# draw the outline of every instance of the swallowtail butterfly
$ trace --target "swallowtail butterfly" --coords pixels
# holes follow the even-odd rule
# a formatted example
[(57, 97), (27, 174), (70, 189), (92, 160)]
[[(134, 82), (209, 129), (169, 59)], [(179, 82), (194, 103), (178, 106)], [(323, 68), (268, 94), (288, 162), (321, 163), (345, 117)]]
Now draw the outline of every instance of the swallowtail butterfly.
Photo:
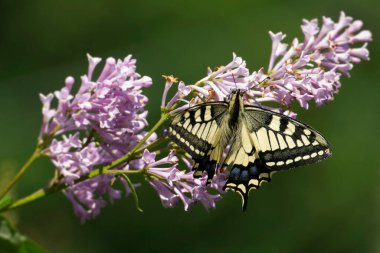
[[(264, 182), (269, 182), (276, 171), (283, 170), (319, 161), (325, 159), (331, 155), (328, 142), (314, 129), (298, 121), (284, 115), (261, 108), (244, 104), (242, 98), (243, 92), (237, 89), (231, 93), (229, 101), (207, 102), (191, 107), (175, 115), (168, 129), (169, 137), (179, 146), (191, 155), (194, 161), (194, 177), (201, 177), (205, 170), (208, 175), (208, 183), (213, 178), (216, 168), (228, 166), (230, 170), (229, 177), (223, 189), (237, 191), (242, 197), (243, 210), (246, 210), (249, 191), (258, 188)], [(227, 156), (222, 156), (227, 147), (229, 147)]]

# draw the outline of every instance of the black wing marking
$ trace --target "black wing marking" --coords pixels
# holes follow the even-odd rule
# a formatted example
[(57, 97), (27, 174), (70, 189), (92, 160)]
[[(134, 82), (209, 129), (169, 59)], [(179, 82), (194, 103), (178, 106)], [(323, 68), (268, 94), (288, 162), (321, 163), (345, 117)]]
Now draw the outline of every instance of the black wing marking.
[(214, 175), (216, 166), (218, 161), (210, 158), (210, 154), (214, 149), (219, 150), (219, 138), (221, 129), (220, 128), (224, 116), (228, 109), (228, 103), (224, 102), (208, 102), (190, 108), (176, 115), (168, 128), (169, 136), (172, 140), (174, 142), (191, 155), (194, 160), (194, 164), (193, 168), (195, 177), (201, 177), (204, 170), (208, 172), (208, 180), (210, 181)]
[(270, 182), (272, 175), (276, 172), (267, 168), (258, 155), (259, 150), (258, 147), (259, 145), (256, 136), (249, 131), (250, 127), (248, 122), (243, 118), (240, 124), (240, 131), (235, 133), (235, 141), (226, 159), (225, 164), (227, 165), (231, 165), (231, 169), (229, 177), (224, 187), (224, 190), (230, 190), (235, 191), (241, 195), (242, 199), (242, 205), (243, 211), (246, 211), (248, 200), (250, 190), (259, 188), (263, 182)]
[(232, 169), (231, 169), (229, 177), (223, 189), (227, 191), (227, 190), (231, 190), (236, 192), (240, 194), (242, 198), (242, 208), (244, 212), (247, 207), (249, 194), (250, 190), (259, 188), (264, 182), (270, 182), (273, 174), (276, 172), (268, 169), (265, 165), (261, 164), (261, 160), (257, 160), (253, 163), (249, 163), (246, 167), (238, 164), (233, 165)]
[(250, 190), (259, 188), (263, 182), (270, 182), (273, 174), (278, 170), (282, 170), (316, 162), (326, 158), (331, 155), (330, 149), (327, 142), (317, 131), (306, 125), (286, 116), (256, 107), (245, 106), (244, 119), (241, 119), (241, 132), (236, 133), (237, 145), (233, 147), (225, 162), (228, 165), (232, 165), (230, 175), (224, 187), (225, 190), (232, 190), (238, 192), (242, 198), (243, 211), (246, 210)]
[(221, 120), (228, 108), (228, 104), (224, 102), (209, 102), (194, 106), (183, 111), (175, 116), (170, 125), (168, 130), (170, 138), (194, 158), (203, 158), (212, 147), (214, 139), (213, 138), (221, 123)]
[(266, 166), (272, 170), (282, 170), (300, 166), (302, 165), (314, 163), (327, 158), (331, 155), (330, 146), (324, 137), (314, 129), (298, 121), (284, 115), (252, 106), (245, 106), (245, 114), (249, 130), (253, 136), (258, 140), (258, 157), (264, 162)]

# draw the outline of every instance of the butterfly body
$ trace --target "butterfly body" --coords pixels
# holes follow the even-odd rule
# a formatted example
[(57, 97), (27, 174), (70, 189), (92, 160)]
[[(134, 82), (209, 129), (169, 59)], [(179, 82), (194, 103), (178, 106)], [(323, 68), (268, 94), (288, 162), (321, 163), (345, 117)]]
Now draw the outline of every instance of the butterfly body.
[(245, 105), (242, 98), (243, 91), (236, 90), (231, 93), (229, 101), (213, 102), (208, 102), (191, 107), (175, 116), (169, 127), (169, 135), (172, 140), (191, 155), (194, 160), (194, 177), (200, 177), (206, 171), (208, 175), (208, 183), (212, 179), (217, 168), (223, 166), (230, 167), (230, 175), (224, 187), (225, 190), (232, 190), (238, 192), (243, 198), (243, 210), (246, 210), (249, 191), (260, 187), (263, 182), (269, 182), (276, 171), (283, 170), (323, 160), (331, 155), (328, 143), (317, 131), (306, 125), (284, 115), (253, 106)]

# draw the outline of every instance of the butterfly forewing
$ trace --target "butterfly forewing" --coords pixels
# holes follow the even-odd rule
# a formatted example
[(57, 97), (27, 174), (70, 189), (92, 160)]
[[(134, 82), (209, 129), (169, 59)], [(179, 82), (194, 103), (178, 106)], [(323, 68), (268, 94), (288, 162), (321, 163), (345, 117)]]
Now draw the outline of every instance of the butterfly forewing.
[(234, 143), (225, 161), (225, 165), (231, 165), (231, 172), (224, 188), (238, 192), (242, 197), (243, 210), (246, 210), (249, 191), (259, 187), (265, 182), (269, 182), (273, 174), (278, 170), (282, 170), (306, 164), (313, 163), (326, 158), (330, 155), (329, 146), (327, 142), (317, 131), (306, 125), (286, 116), (256, 107), (250, 106), (244, 106), (239, 125), (239, 130), (234, 135)]
[(330, 152), (329, 145), (325, 139), (314, 129), (302, 123), (284, 115), (259, 108), (250, 106), (245, 106), (245, 114), (250, 133), (258, 140), (258, 155), (268, 168), (272, 170), (282, 170), (316, 162), (324, 159), (330, 156)]
[(220, 161), (220, 158), (223, 151), (220, 145), (219, 141), (221, 137), (222, 130), (221, 125), (228, 108), (228, 103), (224, 102), (209, 102), (192, 107), (176, 115), (168, 129), (169, 135), (173, 141), (190, 154), (195, 161), (193, 169), (195, 177), (200, 177), (204, 171), (207, 171), (210, 181), (214, 174), (216, 166)]

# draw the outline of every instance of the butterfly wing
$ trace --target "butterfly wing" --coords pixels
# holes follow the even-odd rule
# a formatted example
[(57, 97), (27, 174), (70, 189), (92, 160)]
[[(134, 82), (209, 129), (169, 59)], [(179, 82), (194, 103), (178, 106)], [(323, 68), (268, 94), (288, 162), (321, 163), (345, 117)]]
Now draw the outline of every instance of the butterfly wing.
[(317, 162), (327, 158), (331, 155), (330, 147), (326, 139), (317, 131), (309, 126), (287, 116), (264, 109), (251, 106), (245, 106), (245, 114), (250, 133), (257, 139), (258, 145), (258, 155), (268, 168), (272, 170), (282, 170), (300, 166)]
[(248, 195), (251, 188), (256, 189), (264, 182), (269, 182), (273, 174), (277, 171), (317, 162), (331, 156), (329, 145), (325, 139), (314, 129), (300, 122), (281, 114), (251, 106), (245, 106), (244, 116), (241, 123), (240, 131), (235, 136), (234, 145), (226, 159), (225, 164), (232, 166), (229, 178), (224, 188), (238, 192), (242, 196), (243, 202), (243, 211), (247, 206)]
[(228, 109), (228, 103), (224, 102), (208, 102), (190, 108), (176, 115), (170, 125), (168, 130), (169, 136), (175, 143), (191, 155), (195, 162), (193, 168), (195, 177), (200, 177), (204, 171), (207, 171), (209, 180), (211, 180), (215, 172), (216, 167), (223, 151), (219, 141), (223, 131), (222, 126), (224, 117)]

